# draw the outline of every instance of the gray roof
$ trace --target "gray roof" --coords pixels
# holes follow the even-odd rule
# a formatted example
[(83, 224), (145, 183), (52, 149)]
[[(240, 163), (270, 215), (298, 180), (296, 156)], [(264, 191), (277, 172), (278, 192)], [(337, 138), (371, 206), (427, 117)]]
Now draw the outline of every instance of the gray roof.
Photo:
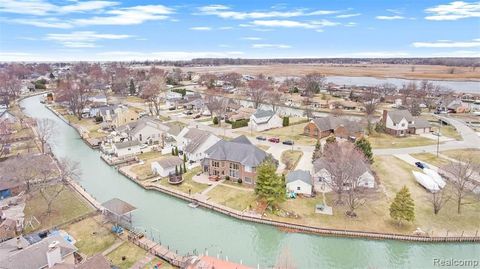
[(119, 215), (124, 215), (129, 213), (135, 210), (136, 208), (132, 205), (122, 200), (117, 198), (113, 198), (101, 204), (108, 211), (114, 214)]
[(296, 170), (289, 172), (286, 177), (286, 181), (289, 182), (293, 182), (297, 180), (300, 180), (308, 184), (312, 185), (312, 181), (311, 176), (309, 171), (303, 170)]
[(253, 145), (246, 137), (240, 136), (231, 141), (220, 140), (206, 151), (207, 158), (218, 160), (224, 160), (236, 162), (240, 163), (246, 166), (255, 167), (259, 165), (267, 156), (266, 152)]
[(151, 117), (142, 117), (136, 121), (117, 127), (117, 131), (121, 132), (125, 132), (129, 134), (130, 135), (132, 135), (141, 130), (145, 127), (149, 126), (156, 129), (160, 132), (167, 132), (170, 128), (170, 127)]
[(427, 120), (423, 118), (419, 117), (414, 117), (414, 123), (409, 125), (409, 127), (420, 128), (427, 128), (431, 127), (430, 122)]
[(272, 110), (267, 110), (257, 109), (253, 115), (254, 117), (259, 118), (269, 117), (269, 118), (273, 116), (276, 113)]
[(349, 132), (354, 133), (362, 131), (362, 126), (356, 121), (354, 121), (344, 117), (328, 116), (326, 117), (316, 118), (312, 120), (319, 130), (322, 131), (334, 130), (339, 127), (342, 126), (346, 128)]
[(111, 269), (110, 263), (107, 260), (101, 253), (99, 253), (89, 258), (84, 262), (80, 264), (79, 264), (74, 268), (79, 269), (89, 269), (93, 268), (98, 269)]
[[(190, 153), (192, 153), (207, 140), (211, 133), (207, 132), (208, 131), (203, 131), (196, 129), (190, 129), (185, 135), (186, 138), (188, 134), (190, 141), (186, 146), (185, 148), (185, 152)], [(192, 130), (198, 130), (196, 131), (192, 131), (197, 135), (193, 136), (191, 135)], [(197, 131), (201, 131), (202, 132), (197, 132)]]
[(183, 160), (182, 160), (178, 157), (174, 156), (170, 156), (161, 159), (157, 161), (154, 162), (158, 163), (161, 167), (166, 168), (171, 168), (177, 166), (179, 166), (183, 164)]
[(132, 140), (134, 141), (128, 141), (116, 143), (114, 144), (117, 149), (121, 149), (130, 147), (135, 146), (139, 146), (140, 144), (140, 142), (136, 140)]
[(390, 117), (395, 124), (398, 124), (404, 118), (409, 122), (413, 121), (414, 119), (410, 112), (407, 110), (392, 110), (387, 112), (389, 117)]
[[(320, 159), (316, 159), (313, 163), (313, 170), (314, 174), (315, 174), (321, 170), (324, 169), (328, 171), (327, 166), (326, 168), (325, 160), (322, 158), (318, 158)], [(364, 171), (362, 172), (369, 172), (370, 174), (370, 169), (366, 163), (363, 167)]]
[(68, 242), (60, 235), (51, 235), (39, 242), (31, 245), (23, 249), (6, 256), (1, 256), (0, 259), (1, 268), (12, 269), (21, 269), (42, 268), (46, 267), (48, 263), (46, 254), (49, 248), (49, 245), (54, 241), (58, 241), (61, 253), (62, 258), (72, 254), (78, 249)]

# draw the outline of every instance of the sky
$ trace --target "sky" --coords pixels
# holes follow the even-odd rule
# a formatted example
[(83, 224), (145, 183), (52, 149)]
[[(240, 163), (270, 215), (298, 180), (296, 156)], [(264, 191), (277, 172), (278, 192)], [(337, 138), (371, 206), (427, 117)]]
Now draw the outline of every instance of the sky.
[(0, 61), (40, 61), (181, 60), (206, 57), (252, 58), (341, 57), (480, 57), (480, 1), (380, 0), (328, 0), (291, 0), (277, 1), (261, 0), (225, 1), (219, 0), (165, 1), (98, 0), (94, 1), (61, 0), (0, 0)]

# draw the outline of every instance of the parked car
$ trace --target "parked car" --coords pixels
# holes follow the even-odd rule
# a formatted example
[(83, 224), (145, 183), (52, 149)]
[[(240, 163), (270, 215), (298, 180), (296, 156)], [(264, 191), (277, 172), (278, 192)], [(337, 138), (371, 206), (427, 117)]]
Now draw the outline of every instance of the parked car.
[(278, 143), (280, 142), (280, 139), (278, 138), (273, 137), (268, 139), (269, 142)]
[(429, 168), (428, 165), (424, 164), (426, 163), (420, 162), (415, 162), (415, 164), (418, 168), (422, 169), (427, 168)]
[(140, 147), (140, 149), (144, 149), (148, 147), (148, 145), (146, 144), (142, 144)]
[(281, 142), (285, 145), (294, 145), (294, 141), (288, 140)]
[(262, 136), (257, 136), (256, 139), (259, 140), (263, 141), (267, 140), (266, 137)]
[(172, 106), (173, 107), (169, 107), (168, 110), (172, 110), (170, 111), (176, 110), (176, 107)]
[(198, 114), (194, 116), (193, 119), (197, 119), (201, 117), (201, 114)]
[(187, 115), (191, 115), (194, 113), (190, 110), (188, 110), (183, 112), (185, 113), (183, 114)]

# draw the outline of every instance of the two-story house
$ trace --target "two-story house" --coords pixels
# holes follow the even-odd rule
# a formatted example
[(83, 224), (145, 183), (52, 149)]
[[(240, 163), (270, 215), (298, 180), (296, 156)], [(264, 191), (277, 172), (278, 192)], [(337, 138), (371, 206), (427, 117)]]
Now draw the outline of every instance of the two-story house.
[(177, 145), (178, 149), (182, 150), (187, 156), (188, 160), (193, 161), (197, 161), (202, 160), (205, 156), (205, 151), (211, 147), (221, 139), (210, 132), (194, 128), (185, 127), (177, 136)]
[(431, 128), (429, 122), (419, 117), (413, 117), (408, 110), (393, 110), (389, 111), (385, 110), (383, 112), (382, 121), (385, 126), (386, 133), (396, 136), (404, 136), (408, 134), (414, 134), (429, 133)]
[(152, 145), (153, 144), (159, 144), (163, 145), (166, 134), (170, 127), (151, 117), (141, 117), (138, 121), (123, 125), (117, 128), (116, 131), (121, 134), (125, 133), (130, 140), (138, 140), (139, 142)]
[(202, 163), (204, 172), (208, 173), (209, 176), (217, 176), (224, 179), (227, 175), (231, 180), (242, 180), (242, 182), (253, 186), (255, 184), (256, 176), (256, 167), (262, 163), (268, 155), (266, 152), (252, 144), (245, 136), (240, 136), (230, 141), (220, 140), (206, 151), (206, 156)]
[(332, 134), (338, 137), (347, 139), (351, 137), (356, 138), (363, 136), (363, 129), (360, 123), (343, 117), (328, 116), (326, 117), (316, 118), (310, 121), (304, 128), (304, 134), (310, 137), (320, 139), (328, 136)]

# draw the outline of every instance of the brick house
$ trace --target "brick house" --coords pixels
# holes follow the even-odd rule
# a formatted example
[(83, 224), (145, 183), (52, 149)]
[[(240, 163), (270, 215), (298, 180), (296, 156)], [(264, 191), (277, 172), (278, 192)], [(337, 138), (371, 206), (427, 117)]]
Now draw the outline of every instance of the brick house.
[(357, 122), (343, 117), (328, 116), (321, 118), (316, 118), (310, 121), (304, 128), (304, 135), (314, 138), (320, 139), (328, 136), (333, 134), (337, 137), (344, 138), (354, 137), (357, 138), (363, 136), (363, 129), (361, 125)]
[(267, 153), (254, 145), (244, 136), (240, 136), (230, 141), (220, 140), (205, 152), (206, 156), (202, 163), (204, 172), (208, 173), (209, 176), (217, 176), (221, 178), (228, 176), (233, 180), (237, 180), (241, 179), (243, 183), (248, 184), (253, 186), (255, 184), (256, 174), (256, 167), (265, 160), (268, 155)]

